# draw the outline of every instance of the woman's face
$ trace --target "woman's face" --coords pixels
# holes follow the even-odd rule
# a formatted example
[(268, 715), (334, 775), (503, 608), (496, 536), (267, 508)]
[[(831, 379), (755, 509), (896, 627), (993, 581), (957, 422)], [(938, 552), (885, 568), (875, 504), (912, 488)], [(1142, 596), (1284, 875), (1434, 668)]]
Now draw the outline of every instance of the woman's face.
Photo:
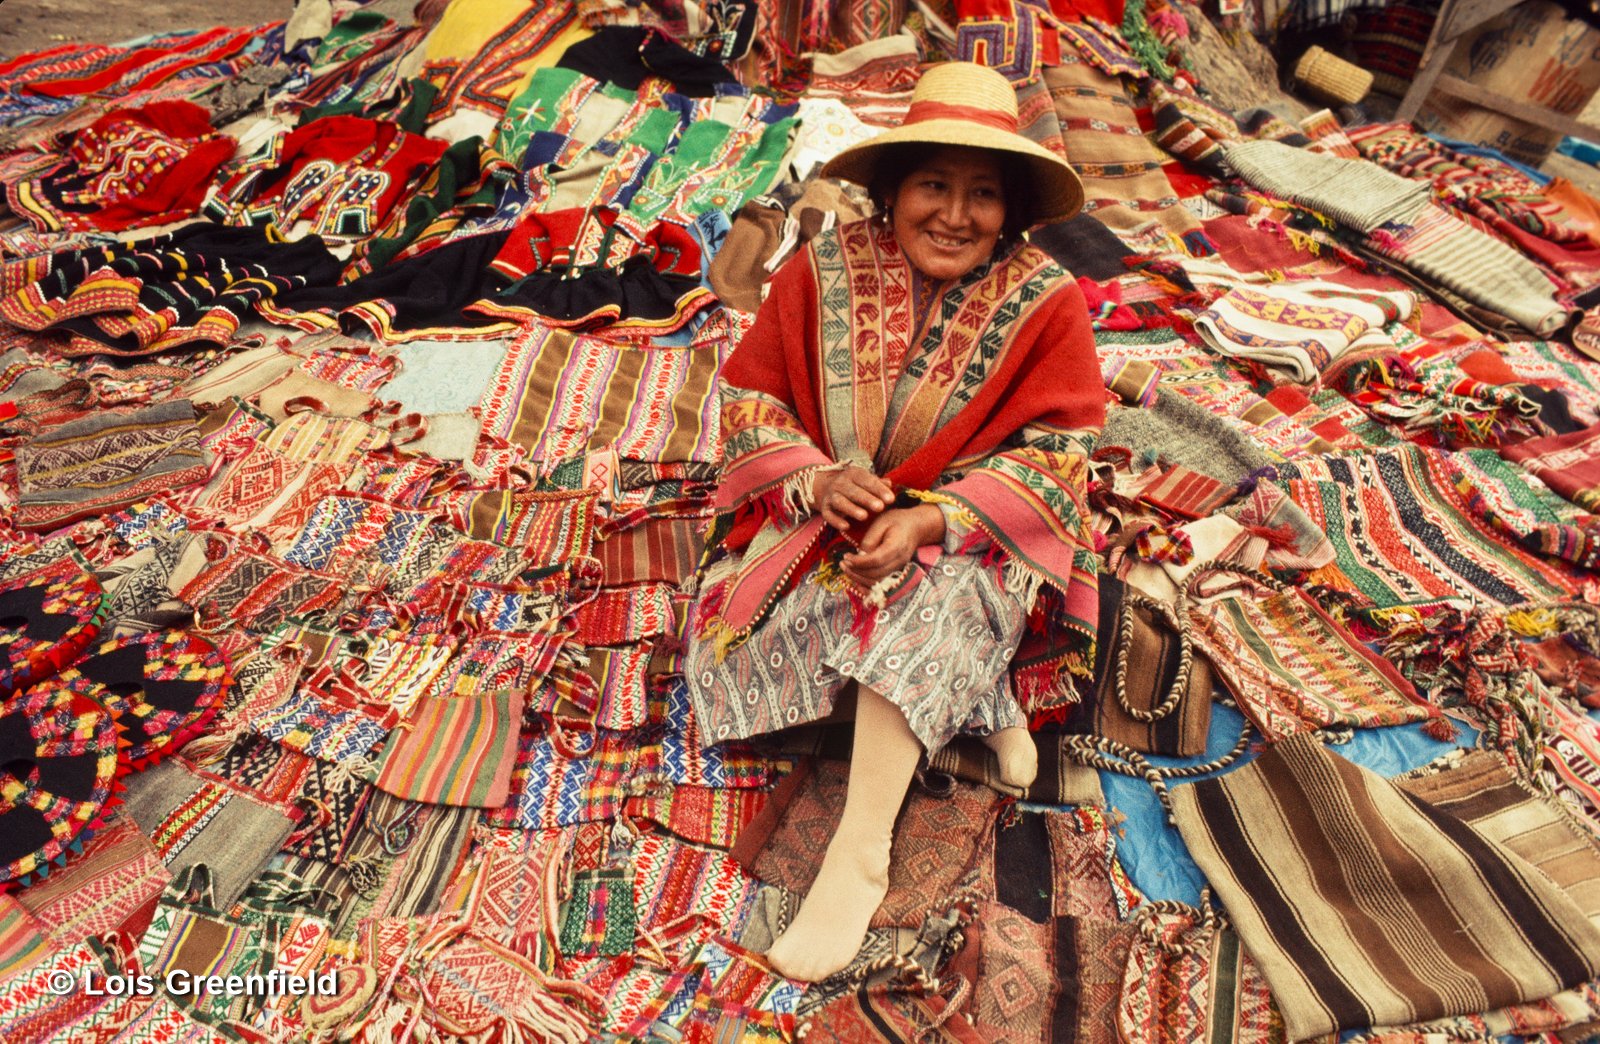
[(941, 149), (907, 175), (886, 200), (892, 214), (892, 228), (909, 261), (924, 274), (939, 280), (957, 279), (989, 259), (998, 241), (1006, 213), (999, 162), (990, 151), (951, 145)]

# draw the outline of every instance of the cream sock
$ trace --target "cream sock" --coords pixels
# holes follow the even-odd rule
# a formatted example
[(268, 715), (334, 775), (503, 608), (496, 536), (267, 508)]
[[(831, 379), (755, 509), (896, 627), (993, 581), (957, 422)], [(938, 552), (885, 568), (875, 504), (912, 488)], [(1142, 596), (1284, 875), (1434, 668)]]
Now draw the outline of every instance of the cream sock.
[(1015, 787), (1025, 788), (1031, 785), (1038, 773), (1038, 753), (1032, 734), (1025, 726), (1009, 726), (983, 737), (983, 741), (998, 757), (1000, 781)]
[(861, 948), (870, 920), (886, 894), (894, 823), (923, 749), (900, 710), (875, 691), (859, 685), (849, 781), (843, 816), (829, 844), (817, 876), (793, 922), (766, 953), (770, 964), (786, 977), (805, 982), (820, 981), (846, 967)]

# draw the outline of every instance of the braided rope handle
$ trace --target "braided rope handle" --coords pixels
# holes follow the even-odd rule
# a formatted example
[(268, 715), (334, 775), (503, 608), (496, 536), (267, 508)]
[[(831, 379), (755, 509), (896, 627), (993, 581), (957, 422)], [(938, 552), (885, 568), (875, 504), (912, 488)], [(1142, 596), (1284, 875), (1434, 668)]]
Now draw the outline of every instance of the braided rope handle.
[(1174, 821), (1174, 812), (1166, 780), (1199, 777), (1226, 768), (1241, 757), (1250, 744), (1250, 726), (1247, 720), (1236, 744), (1229, 752), (1207, 762), (1185, 766), (1155, 766), (1136, 750), (1106, 737), (1089, 735), (1065, 735), (1061, 737), (1061, 750), (1079, 764), (1135, 778), (1143, 778), (1149, 783), (1166, 812), (1170, 823)]
[(1191, 597), (1204, 598), (1216, 595), (1239, 584), (1226, 584), (1209, 591), (1203, 591), (1202, 587), (1206, 582), (1231, 575), (1256, 584), (1275, 593), (1288, 593), (1292, 590), (1286, 583), (1263, 571), (1226, 563), (1216, 563), (1195, 571), (1184, 586), (1183, 592)]
[(1083, 735), (1062, 736), (1061, 750), (1079, 764), (1132, 777), (1142, 777), (1149, 783), (1167, 814), (1169, 822), (1173, 821), (1174, 813), (1164, 776), (1137, 751), (1104, 737)]
[[(1201, 889), (1199, 909), (1177, 900), (1151, 900), (1134, 909), (1132, 916), (1142, 937), (1149, 943), (1170, 956), (1179, 957), (1198, 954), (1202, 945), (1214, 935), (1225, 923), (1212, 903), (1210, 886)], [(1188, 943), (1167, 940), (1152, 922), (1152, 915), (1164, 914), (1188, 917), (1194, 921), (1193, 929), (1197, 929)]]
[(852, 988), (861, 985), (873, 976), (884, 971), (897, 971), (899, 981), (921, 991), (926, 995), (938, 994), (941, 985), (940, 980), (930, 975), (922, 965), (905, 954), (893, 953), (873, 958), (850, 970), (846, 980)]
[[(1129, 590), (1124, 593), (1124, 604), (1120, 615), (1119, 644), (1114, 680), (1114, 693), (1121, 708), (1131, 717), (1143, 723), (1150, 723), (1163, 719), (1174, 711), (1188, 690), (1192, 671), (1193, 652), (1181, 592), (1175, 606), (1135, 591)], [(1155, 613), (1177, 634), (1179, 645), (1179, 662), (1173, 682), (1161, 704), (1150, 711), (1132, 706), (1127, 695), (1126, 684), (1129, 653), (1133, 642), (1135, 608), (1143, 608)]]

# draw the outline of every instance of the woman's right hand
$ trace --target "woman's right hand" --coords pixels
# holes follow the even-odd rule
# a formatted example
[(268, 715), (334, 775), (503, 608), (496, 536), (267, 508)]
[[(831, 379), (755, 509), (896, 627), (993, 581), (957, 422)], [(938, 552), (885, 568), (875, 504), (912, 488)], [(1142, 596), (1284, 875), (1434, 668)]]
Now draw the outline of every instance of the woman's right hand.
[(889, 483), (867, 470), (854, 464), (839, 470), (819, 471), (813, 479), (813, 505), (827, 523), (842, 532), (883, 512), (894, 501), (894, 492)]

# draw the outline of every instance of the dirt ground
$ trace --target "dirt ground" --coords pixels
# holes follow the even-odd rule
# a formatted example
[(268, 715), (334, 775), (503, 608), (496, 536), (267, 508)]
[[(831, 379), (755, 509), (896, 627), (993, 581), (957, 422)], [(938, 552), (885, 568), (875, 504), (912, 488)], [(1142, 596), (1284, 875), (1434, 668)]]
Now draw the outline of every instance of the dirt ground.
[(99, 0), (0, 0), (0, 58), (47, 49), (65, 42), (114, 43), (152, 33), (226, 25), (231, 26), (254, 25), (287, 19), (294, 9), (293, 0)]

